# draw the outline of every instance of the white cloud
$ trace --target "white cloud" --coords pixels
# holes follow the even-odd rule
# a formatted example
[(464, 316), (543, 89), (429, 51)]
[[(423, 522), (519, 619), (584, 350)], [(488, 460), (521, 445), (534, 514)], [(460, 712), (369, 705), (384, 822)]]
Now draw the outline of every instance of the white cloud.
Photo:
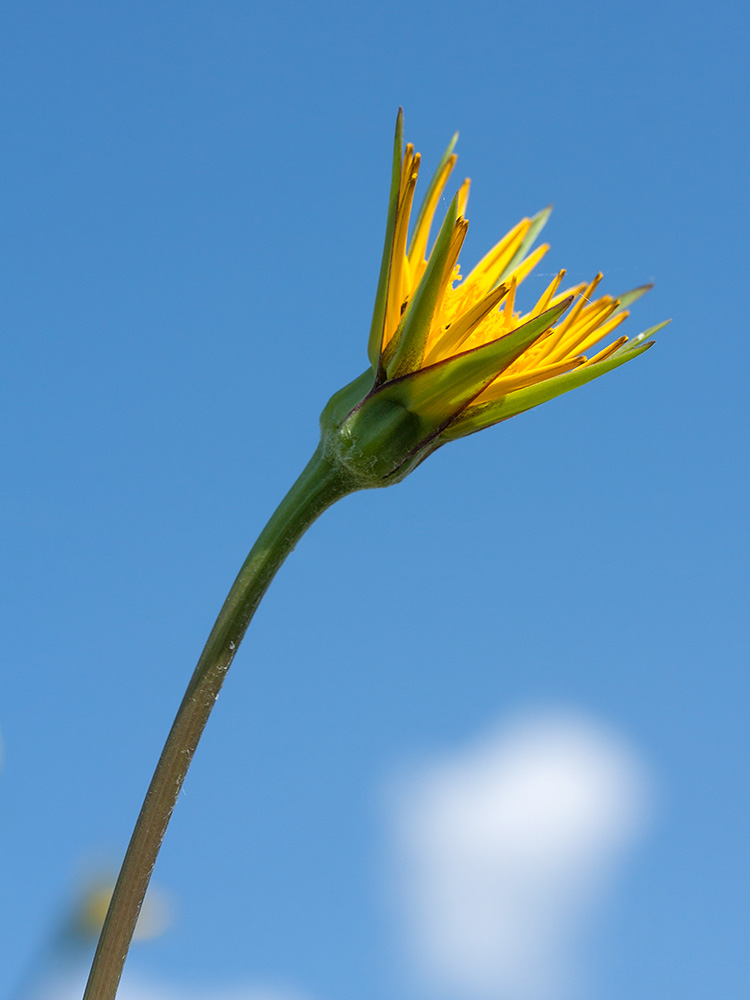
[(607, 895), (618, 867), (648, 819), (648, 779), (643, 765), (625, 743), (599, 725), (570, 714), (546, 713), (516, 719), (456, 754), (424, 764), (395, 782), (390, 802), (396, 873), (393, 887), (402, 912), (407, 958), (431, 992), (475, 1000), (557, 1000), (578, 995), (585, 972), (585, 942), (600, 905)]

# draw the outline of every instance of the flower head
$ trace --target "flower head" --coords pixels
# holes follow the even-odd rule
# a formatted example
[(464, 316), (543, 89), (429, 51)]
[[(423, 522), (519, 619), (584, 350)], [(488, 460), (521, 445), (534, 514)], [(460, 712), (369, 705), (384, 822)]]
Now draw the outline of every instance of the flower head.
[(644, 285), (616, 298), (596, 294), (602, 275), (563, 290), (564, 269), (556, 274), (529, 312), (517, 308), (517, 289), (550, 248), (545, 244), (531, 250), (550, 213), (550, 208), (520, 222), (463, 278), (458, 259), (469, 226), (465, 216), (470, 181), (464, 181), (450, 204), (437, 236), (428, 251), (434, 215), (456, 161), (453, 138), (430, 183), (409, 234), (420, 156), (409, 143), (404, 149), (402, 112), (398, 115), (386, 236), (368, 347), (371, 368), (330, 400), (322, 416), (322, 426), (338, 459), (379, 486), (400, 479), (440, 445), (505, 420), (582, 384), (630, 360), (653, 345), (649, 338), (664, 326), (664, 322), (630, 339), (615, 333), (628, 315), (627, 307), (652, 286)]

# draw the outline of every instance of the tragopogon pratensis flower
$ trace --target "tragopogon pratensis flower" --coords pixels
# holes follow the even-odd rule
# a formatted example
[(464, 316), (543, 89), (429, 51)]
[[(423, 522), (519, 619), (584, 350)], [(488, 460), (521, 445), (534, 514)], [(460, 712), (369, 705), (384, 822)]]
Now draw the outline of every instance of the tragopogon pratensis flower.
[(403, 150), (402, 115), (398, 116), (385, 244), (369, 341), (370, 366), (360, 377), (332, 397), (321, 415), (321, 440), (315, 452), (258, 537), (231, 588), (197, 664), (158, 763), (118, 878), (83, 1000), (115, 1000), (119, 978), (161, 842), (201, 734), (244, 634), (274, 575), (305, 531), (323, 511), (351, 492), (398, 482), (440, 445), (506, 419), (584, 383), (638, 355), (652, 345), (648, 338), (664, 324), (630, 339), (614, 334), (627, 315), (626, 307), (648, 289), (645, 285), (617, 299), (594, 296), (601, 277), (561, 292), (564, 271), (557, 274), (528, 313), (517, 311), (517, 289), (548, 248), (531, 249), (550, 212), (522, 221), (463, 279), (457, 263), (468, 225), (464, 216), (469, 182), (463, 184), (451, 202), (441, 228), (428, 252), (432, 219), (455, 163), (452, 142), (440, 163), (408, 236), (420, 158), (409, 145)]
[(456, 162), (453, 138), (428, 187), (409, 236), (409, 226), (421, 157), (410, 144), (403, 148), (403, 118), (399, 111), (384, 250), (369, 341), (370, 369), (333, 397), (322, 414), (323, 444), (331, 459), (347, 468), (364, 487), (386, 485), (402, 478), (440, 445), (505, 420), (593, 379), (645, 352), (654, 342), (647, 339), (667, 324), (660, 324), (630, 339), (614, 334), (628, 315), (627, 307), (652, 286), (644, 285), (616, 298), (606, 295), (595, 297), (602, 275), (561, 291), (565, 270), (557, 273), (529, 312), (517, 311), (517, 289), (549, 249), (547, 244), (530, 249), (550, 215), (550, 208), (520, 222), (463, 278), (457, 262), (468, 227), (465, 213), (470, 183), (466, 179), (452, 200), (431, 250), (427, 250), (434, 213)]

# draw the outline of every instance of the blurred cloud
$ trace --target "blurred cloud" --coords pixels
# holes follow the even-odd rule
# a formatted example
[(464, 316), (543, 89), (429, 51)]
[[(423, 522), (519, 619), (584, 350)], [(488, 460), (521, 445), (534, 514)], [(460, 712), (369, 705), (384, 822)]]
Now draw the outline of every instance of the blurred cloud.
[(560, 1000), (577, 994), (586, 975), (585, 947), (601, 905), (612, 888), (617, 869), (649, 821), (650, 780), (645, 766), (631, 747), (607, 729), (583, 717), (560, 712), (530, 714), (503, 725), (462, 750), (422, 764), (392, 782), (389, 798), (395, 874), (394, 891), (405, 928), (406, 957), (431, 994), (486, 1000)]
[[(535, 712), (506, 721), (458, 751), (427, 760), (390, 780), (388, 791), (394, 893), (400, 912), (406, 956), (431, 997), (448, 996), (453, 1000), (564, 1000), (580, 996), (587, 972), (586, 949), (592, 942), (595, 921), (613, 888), (622, 863), (649, 823), (652, 780), (644, 763), (628, 742), (597, 722), (569, 712)], [(126, 975), (117, 1000), (309, 1000), (301, 994), (281, 987), (179, 988), (140, 981)], [(78, 964), (68, 975), (55, 974), (30, 1000), (81, 1000), (86, 971)]]

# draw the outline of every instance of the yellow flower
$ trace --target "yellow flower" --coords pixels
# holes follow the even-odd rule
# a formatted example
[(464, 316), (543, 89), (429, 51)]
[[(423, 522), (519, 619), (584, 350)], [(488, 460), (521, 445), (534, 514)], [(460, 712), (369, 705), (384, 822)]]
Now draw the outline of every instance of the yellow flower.
[[(85, 941), (98, 937), (104, 922), (112, 896), (115, 881), (97, 881), (88, 887), (78, 901), (70, 923), (70, 930), (78, 938)], [(144, 940), (160, 936), (168, 927), (171, 920), (168, 902), (159, 890), (151, 886), (140, 911), (134, 934), (136, 939)]]
[(456, 161), (453, 138), (425, 194), (409, 239), (409, 227), (421, 157), (410, 144), (403, 148), (402, 115), (399, 111), (385, 244), (368, 348), (372, 368), (331, 400), (321, 419), (336, 458), (357, 471), (372, 470), (375, 479), (398, 480), (439, 445), (504, 420), (586, 382), (642, 353), (653, 344), (647, 339), (667, 324), (660, 324), (631, 339), (614, 334), (628, 315), (627, 307), (651, 287), (644, 285), (618, 298), (596, 294), (602, 275), (561, 291), (565, 270), (558, 272), (528, 312), (517, 308), (517, 289), (549, 250), (547, 243), (530, 250), (550, 214), (550, 208), (520, 222), (462, 279), (458, 260), (468, 227), (465, 215), (470, 183), (466, 179), (450, 204), (437, 237), (428, 253), (430, 231), (436, 210)]

